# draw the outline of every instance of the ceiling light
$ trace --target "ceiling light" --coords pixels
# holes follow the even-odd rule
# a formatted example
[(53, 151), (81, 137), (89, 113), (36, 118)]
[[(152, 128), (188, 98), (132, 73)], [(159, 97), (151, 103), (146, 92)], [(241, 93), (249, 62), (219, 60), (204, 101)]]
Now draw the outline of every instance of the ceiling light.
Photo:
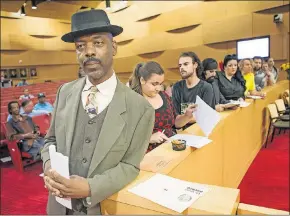
[(110, 9), (110, 0), (106, 0), (106, 9)]
[(31, 0), (32, 9), (37, 9), (36, 0)]
[(25, 9), (23, 5), (21, 7), (21, 16), (25, 16), (26, 14), (25, 13)]

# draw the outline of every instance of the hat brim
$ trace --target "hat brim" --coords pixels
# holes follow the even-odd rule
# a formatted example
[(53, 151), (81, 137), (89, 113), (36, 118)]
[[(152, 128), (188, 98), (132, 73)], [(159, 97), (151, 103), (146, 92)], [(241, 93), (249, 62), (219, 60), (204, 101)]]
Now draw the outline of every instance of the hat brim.
[(73, 43), (74, 43), (76, 38), (80, 37), (85, 35), (94, 33), (107, 32), (111, 33), (113, 37), (114, 37), (122, 33), (123, 32), (123, 28), (119, 26), (114, 25), (111, 25), (107, 26), (99, 27), (84, 29), (85, 30), (80, 30), (68, 33), (62, 36), (61, 38), (64, 42)]

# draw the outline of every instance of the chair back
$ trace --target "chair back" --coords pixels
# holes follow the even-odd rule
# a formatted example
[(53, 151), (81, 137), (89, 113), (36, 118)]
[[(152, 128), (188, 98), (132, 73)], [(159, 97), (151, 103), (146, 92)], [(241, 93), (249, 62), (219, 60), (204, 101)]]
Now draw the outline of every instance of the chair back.
[(267, 107), (269, 111), (271, 120), (275, 119), (273, 118), (278, 118), (279, 116), (277, 109), (275, 104), (269, 104)]
[(48, 130), (50, 126), (50, 122), (51, 118), (50, 115), (42, 114), (44, 115), (34, 116), (32, 117), (32, 121), (39, 127), (41, 135), (46, 135)]
[(286, 110), (286, 109), (283, 99), (277, 99), (279, 100), (275, 100), (275, 103), (277, 107), (278, 111), (278, 112), (282, 112)]

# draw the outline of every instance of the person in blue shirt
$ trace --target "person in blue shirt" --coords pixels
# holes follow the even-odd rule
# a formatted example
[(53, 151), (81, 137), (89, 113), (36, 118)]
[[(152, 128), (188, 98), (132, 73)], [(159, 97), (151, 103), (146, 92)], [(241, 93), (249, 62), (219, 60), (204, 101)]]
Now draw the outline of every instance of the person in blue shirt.
[(33, 110), (43, 110), (51, 113), (53, 110), (53, 106), (48, 102), (46, 102), (45, 94), (41, 93), (39, 93), (38, 96), (38, 100), (39, 102), (35, 105)]
[(18, 88), (20, 86), (25, 86), (29, 85), (26, 80), (27, 79), (22, 79), (22, 81), (21, 81), (17, 84)]
[[(28, 116), (30, 117), (37, 116), (45, 114), (50, 115), (52, 111), (42, 110), (36, 110), (33, 108), (33, 104), (32, 101), (28, 100), (26, 100), (21, 103), (20, 114), (23, 116)], [(7, 123), (12, 117), (12, 116), (10, 113), (7, 118)]]

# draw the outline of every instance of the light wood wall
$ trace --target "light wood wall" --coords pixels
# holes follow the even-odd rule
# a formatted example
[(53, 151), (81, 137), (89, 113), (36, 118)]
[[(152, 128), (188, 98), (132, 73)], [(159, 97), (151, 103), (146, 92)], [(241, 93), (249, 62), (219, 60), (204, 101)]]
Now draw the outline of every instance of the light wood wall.
[[(236, 40), (246, 38), (270, 35), (271, 39), (270, 51), (272, 56), (276, 61), (276, 66), (289, 60), (289, 1), (169, 1), (133, 1), (128, 8), (119, 12), (110, 14), (111, 23), (120, 25), (124, 28), (124, 32), (116, 38), (119, 46), (117, 55), (115, 59), (115, 70), (122, 81), (126, 81), (137, 63), (151, 60), (158, 61), (165, 69), (167, 79), (172, 80), (180, 79), (177, 67), (178, 55), (184, 51), (195, 51), (201, 59), (212, 57), (220, 61), (227, 53), (236, 53)], [(60, 38), (63, 34), (70, 31), (70, 22), (65, 20), (28, 17), (21, 18), (17, 17), (12, 18), (8, 13), (1, 12), (1, 68), (24, 67), (28, 66), (36, 67), (40, 77), (32, 82), (39, 82), (45, 79), (76, 79), (78, 68), (73, 44), (63, 43)], [(281, 25), (273, 23), (273, 15), (282, 12), (284, 16), (284, 21)], [(282, 73), (281, 80), (286, 76)]]

